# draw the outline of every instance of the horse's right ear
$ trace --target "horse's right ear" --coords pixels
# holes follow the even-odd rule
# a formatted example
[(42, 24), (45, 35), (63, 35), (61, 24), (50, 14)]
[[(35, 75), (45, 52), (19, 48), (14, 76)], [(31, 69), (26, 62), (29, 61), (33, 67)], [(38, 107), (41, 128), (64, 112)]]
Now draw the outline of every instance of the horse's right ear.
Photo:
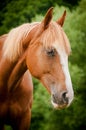
[(44, 20), (43, 19), (42, 23), (44, 27), (43, 26), (44, 29), (48, 28), (50, 22), (51, 22), (53, 11), (53, 7), (49, 8), (49, 9), (46, 14)]

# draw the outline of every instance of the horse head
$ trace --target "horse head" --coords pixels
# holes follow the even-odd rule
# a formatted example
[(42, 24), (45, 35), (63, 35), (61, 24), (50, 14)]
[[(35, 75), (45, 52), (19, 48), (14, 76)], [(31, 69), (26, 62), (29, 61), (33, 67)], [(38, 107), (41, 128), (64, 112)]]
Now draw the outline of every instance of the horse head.
[(54, 107), (57, 108), (63, 108), (69, 106), (73, 99), (74, 94), (73, 91), (71, 80), (68, 67), (68, 57), (71, 51), (69, 41), (65, 33), (62, 28), (62, 26), (63, 26), (66, 14), (66, 11), (65, 11), (60, 19), (54, 22), (52, 19), (53, 8), (50, 8), (46, 14), (42, 22), (32, 29), (30, 33), (31, 38), (29, 46), (27, 50), (26, 63), (28, 68), (33, 76), (39, 79), (44, 85), (47, 89), (51, 95), (51, 101)]

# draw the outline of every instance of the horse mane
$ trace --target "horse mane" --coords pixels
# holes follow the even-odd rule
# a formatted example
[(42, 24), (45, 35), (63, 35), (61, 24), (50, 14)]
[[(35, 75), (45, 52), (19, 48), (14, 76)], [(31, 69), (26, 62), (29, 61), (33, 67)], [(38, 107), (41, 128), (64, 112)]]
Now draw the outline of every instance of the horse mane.
[(8, 35), (4, 43), (3, 50), (4, 54), (2, 54), (10, 60), (10, 61), (14, 61), (22, 54), (24, 50), (23, 49), (23, 45), (24, 41), (27, 37), (29, 33), (33, 28), (39, 24), (39, 22), (35, 22), (33, 23), (28, 23), (24, 24), (12, 29), (8, 34)]
[(67, 54), (69, 55), (71, 51), (71, 49), (68, 38), (67, 37), (60, 25), (55, 22), (52, 21), (49, 26), (48, 29), (45, 30), (41, 37), (41, 43), (43, 43), (44, 48), (47, 48), (45, 49), (52, 47), (52, 46), (56, 48), (57, 50), (61, 49), (59, 50), (66, 51)]
[[(39, 24), (39, 22), (35, 22), (33, 23), (28, 24), (30, 23), (28, 23), (21, 25), (20, 26), (13, 29), (9, 32), (7, 37), (4, 43), (3, 50), (4, 54), (2, 54), (10, 60), (10, 61), (14, 61), (18, 59), (17, 58), (24, 52), (23, 46), (24, 42), (28, 35), (31, 30)], [(62, 28), (57, 23), (52, 21), (49, 25), (49, 27), (43, 31), (42, 35), (41, 33), (40, 41), (46, 49), (52, 47), (52, 46), (56, 48), (58, 50), (60, 50), (64, 52), (66, 49), (66, 53), (69, 55), (71, 51), (71, 50), (68, 38), (67, 37)]]

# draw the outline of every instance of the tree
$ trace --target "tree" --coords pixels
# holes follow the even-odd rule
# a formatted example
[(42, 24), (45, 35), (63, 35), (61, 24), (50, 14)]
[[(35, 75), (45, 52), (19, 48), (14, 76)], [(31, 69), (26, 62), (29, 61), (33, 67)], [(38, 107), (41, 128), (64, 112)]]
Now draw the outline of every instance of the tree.
[(31, 1), (33, 0), (23, 0), (25, 1), (21, 0), (4, 0), (4, 2), (1, 0), (0, 3), (0, 34), (2, 34), (7, 33), (10, 29), (19, 25), (23, 23), (30, 22), (31, 22), (31, 19), (37, 14), (44, 14), (47, 10), (49, 7), (54, 6), (56, 5), (54, 4), (57, 4), (67, 6), (72, 9), (72, 7), (76, 7), (73, 5), (77, 5), (79, 0), (73, 1), (75, 0), (70, 1), (64, 0), (66, 1), (62, 0), (58, 0), (60, 1), (54, 0), (55, 1), (51, 0), (40, 0), (42, 1), (37, 0)]

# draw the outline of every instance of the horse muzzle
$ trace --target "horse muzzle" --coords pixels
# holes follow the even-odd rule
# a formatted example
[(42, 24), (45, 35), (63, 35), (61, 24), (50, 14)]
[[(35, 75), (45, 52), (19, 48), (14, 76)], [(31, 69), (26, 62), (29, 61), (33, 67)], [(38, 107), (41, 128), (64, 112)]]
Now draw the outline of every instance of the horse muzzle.
[(69, 106), (70, 103), (67, 91), (65, 91), (59, 94), (59, 95), (55, 93), (56, 94), (52, 94), (51, 98), (51, 102), (55, 109), (61, 109), (66, 107)]

